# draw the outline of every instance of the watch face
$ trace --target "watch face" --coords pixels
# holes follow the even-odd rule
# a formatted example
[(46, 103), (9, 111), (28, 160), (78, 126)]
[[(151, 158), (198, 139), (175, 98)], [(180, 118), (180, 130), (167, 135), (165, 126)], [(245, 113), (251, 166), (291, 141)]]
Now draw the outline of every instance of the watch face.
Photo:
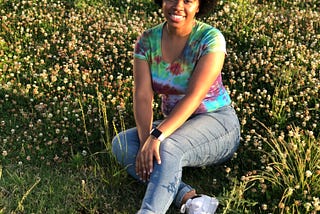
[(161, 131), (155, 128), (155, 130), (154, 128), (151, 132), (151, 136), (152, 135), (157, 138), (159, 138), (162, 133)]

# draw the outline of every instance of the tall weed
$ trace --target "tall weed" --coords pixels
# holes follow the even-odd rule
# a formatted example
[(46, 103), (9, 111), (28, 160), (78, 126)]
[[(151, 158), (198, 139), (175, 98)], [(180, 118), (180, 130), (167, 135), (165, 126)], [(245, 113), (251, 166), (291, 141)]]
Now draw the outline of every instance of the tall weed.
[(260, 171), (255, 175), (248, 176), (248, 178), (251, 182), (258, 181), (258, 185), (260, 189), (264, 189), (268, 195), (272, 197), (273, 204), (270, 207), (273, 212), (278, 213), (315, 213), (320, 211), (319, 197), (320, 193), (320, 143), (315, 137), (312, 132), (304, 131), (297, 127), (289, 131), (289, 135), (287, 139), (282, 136), (277, 137), (268, 129), (269, 137), (264, 137), (263, 139), (266, 146), (262, 153), (263, 153), (267, 156), (268, 162), (264, 170)]

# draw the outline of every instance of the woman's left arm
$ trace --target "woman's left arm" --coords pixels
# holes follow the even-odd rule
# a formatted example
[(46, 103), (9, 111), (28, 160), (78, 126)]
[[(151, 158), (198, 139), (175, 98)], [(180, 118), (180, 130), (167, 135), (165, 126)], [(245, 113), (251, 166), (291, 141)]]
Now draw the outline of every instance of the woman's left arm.
[(201, 57), (197, 64), (193, 73), (189, 81), (187, 92), (186, 94), (173, 109), (166, 119), (160, 124), (159, 124), (157, 128), (162, 131), (165, 136), (169, 136), (171, 134), (185, 122), (193, 113), (197, 109), (208, 92), (211, 86), (214, 82), (221, 72), (224, 62), (225, 56), (225, 52), (221, 51), (217, 52), (211, 53), (205, 55)]

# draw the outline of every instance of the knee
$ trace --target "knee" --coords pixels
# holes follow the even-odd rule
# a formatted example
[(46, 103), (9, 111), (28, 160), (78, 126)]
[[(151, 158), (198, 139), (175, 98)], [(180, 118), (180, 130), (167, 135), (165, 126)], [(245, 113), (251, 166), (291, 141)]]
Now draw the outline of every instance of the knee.
[(180, 148), (176, 146), (175, 142), (169, 139), (160, 144), (160, 155), (162, 160), (170, 166), (171, 165), (175, 165), (178, 163), (180, 163), (183, 157), (183, 152)]
[(133, 132), (129, 130), (130, 131), (126, 130), (128, 131), (121, 132), (114, 137), (112, 141), (112, 152), (120, 164), (125, 166), (129, 164), (131, 164), (135, 161), (135, 157), (137, 152), (139, 148), (139, 141), (136, 134)]
[(121, 157), (123, 157), (123, 149), (121, 148), (124, 148), (123, 142), (125, 141), (121, 140), (122, 136), (121, 132), (120, 134), (117, 134), (112, 140), (112, 152), (113, 154), (120, 163), (122, 159)]

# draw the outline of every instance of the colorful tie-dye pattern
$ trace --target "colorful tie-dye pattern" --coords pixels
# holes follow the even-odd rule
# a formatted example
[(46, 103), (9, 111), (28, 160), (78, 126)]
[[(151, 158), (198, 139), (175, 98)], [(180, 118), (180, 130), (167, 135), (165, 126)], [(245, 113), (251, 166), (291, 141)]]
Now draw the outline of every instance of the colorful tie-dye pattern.
[[(209, 25), (199, 21), (197, 21), (192, 31), (181, 55), (175, 61), (168, 63), (162, 59), (161, 41), (163, 26), (164, 28), (165, 23), (160, 24), (146, 31), (141, 35), (136, 44), (134, 56), (139, 59), (147, 60), (149, 64), (151, 72), (153, 84), (153, 88), (155, 92), (162, 95), (162, 111), (165, 116), (169, 114), (174, 107), (185, 94), (188, 86), (188, 81), (198, 61), (203, 55), (214, 52), (221, 51), (226, 52), (226, 45), (224, 37), (219, 30)], [(206, 96), (194, 114), (209, 112), (230, 104), (231, 100), (230, 97), (222, 83), (221, 73), (212, 85)]]

